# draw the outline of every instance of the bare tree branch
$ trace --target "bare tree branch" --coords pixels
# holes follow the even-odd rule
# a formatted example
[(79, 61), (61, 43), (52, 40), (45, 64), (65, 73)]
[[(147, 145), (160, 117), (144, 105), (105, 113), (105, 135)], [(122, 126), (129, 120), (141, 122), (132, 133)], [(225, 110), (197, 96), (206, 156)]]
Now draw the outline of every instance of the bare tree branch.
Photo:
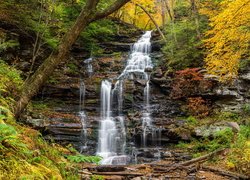
[(148, 16), (154, 24), (157, 29), (157, 30), (161, 36), (164, 41), (166, 41), (166, 39), (164, 35), (160, 29), (158, 25), (154, 19), (151, 15), (142, 5), (138, 4), (135, 4), (142, 9)]

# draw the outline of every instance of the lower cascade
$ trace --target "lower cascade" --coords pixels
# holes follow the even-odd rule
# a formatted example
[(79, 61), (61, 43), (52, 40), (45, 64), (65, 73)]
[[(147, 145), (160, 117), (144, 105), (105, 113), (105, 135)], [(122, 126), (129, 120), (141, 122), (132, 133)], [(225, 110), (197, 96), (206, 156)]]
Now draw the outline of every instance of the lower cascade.
[[(98, 146), (97, 155), (98, 155), (104, 158), (102, 162), (100, 163), (105, 164), (114, 164), (115, 160), (117, 163), (115, 164), (126, 164), (126, 162), (121, 159), (126, 159), (124, 155), (122, 156), (118, 156), (118, 154), (124, 153), (124, 146), (125, 140), (123, 140), (125, 136), (124, 134), (125, 130), (124, 122), (123, 117), (117, 117), (116, 119), (111, 116), (111, 86), (112, 86), (110, 81), (104, 80), (103, 82), (102, 80), (101, 91), (101, 119), (99, 131)], [(120, 124), (121, 131), (119, 128), (119, 134), (118, 131), (118, 124)]]
[[(141, 120), (143, 132), (142, 139), (142, 143), (145, 148), (147, 140), (147, 136), (150, 132), (152, 135), (152, 139), (154, 139), (155, 133), (152, 123), (153, 120), (151, 116), (150, 101), (150, 74), (149, 74), (153, 67), (150, 56), (151, 46), (150, 40), (151, 38), (151, 31), (147, 31), (132, 47), (132, 51), (127, 61), (126, 66), (116, 80), (113, 90), (111, 81), (107, 80), (103, 80), (101, 86), (101, 118), (98, 133), (98, 142), (97, 155), (103, 157), (101, 164), (112, 164), (119, 165), (128, 163), (130, 159), (125, 153), (126, 145), (126, 124), (124, 120), (125, 119), (122, 113), (123, 103), (124, 83), (127, 78), (127, 80), (140, 79), (145, 81), (144, 96), (144, 101), (142, 111), (142, 115)], [(118, 105), (116, 107), (117, 111), (113, 111), (112, 106), (114, 104)]]

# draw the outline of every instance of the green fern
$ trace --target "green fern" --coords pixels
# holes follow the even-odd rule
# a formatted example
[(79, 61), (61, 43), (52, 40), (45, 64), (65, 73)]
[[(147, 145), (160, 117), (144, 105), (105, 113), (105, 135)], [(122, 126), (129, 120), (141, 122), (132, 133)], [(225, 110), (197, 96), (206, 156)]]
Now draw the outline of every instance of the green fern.
[(73, 155), (67, 156), (67, 159), (71, 161), (72, 162), (80, 163), (83, 162), (95, 163), (98, 164), (101, 160), (102, 158), (98, 156), (86, 156), (79, 154), (78, 155), (74, 155), (73, 157)]

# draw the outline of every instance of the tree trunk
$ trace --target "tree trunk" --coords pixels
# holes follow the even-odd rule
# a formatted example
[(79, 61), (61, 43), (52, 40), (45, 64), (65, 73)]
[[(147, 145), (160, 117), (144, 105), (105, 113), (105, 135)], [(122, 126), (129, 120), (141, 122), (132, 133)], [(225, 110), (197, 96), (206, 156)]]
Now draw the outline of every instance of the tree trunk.
[(148, 16), (151, 20), (157, 29), (157, 30), (161, 36), (164, 41), (166, 42), (166, 39), (164, 35), (160, 29), (158, 25), (154, 19), (151, 15), (142, 5), (138, 4), (135, 4), (142, 9)]
[(118, 0), (112, 5), (108, 8), (100, 12), (96, 12), (96, 7), (100, 0), (88, 0), (85, 6), (82, 10), (76, 21), (69, 31), (66, 33), (60, 42), (57, 50), (53, 51), (51, 55), (45, 60), (32, 76), (27, 80), (23, 86), (23, 89), (20, 97), (16, 105), (14, 114), (16, 118), (18, 118), (33, 96), (36, 95), (40, 88), (46, 81), (50, 75), (54, 72), (55, 68), (62, 62), (66, 62), (65, 58), (74, 42), (76, 41), (81, 32), (88, 24), (92, 22), (103, 18), (109, 15), (131, 0)]
[(165, 10), (166, 12), (164, 4), (165, 3), (164, 0), (161, 0), (161, 12), (162, 22), (163, 28), (165, 26), (166, 22), (166, 17), (165, 19), (166, 15)]
[[(166, 2), (165, 0), (165, 5), (170, 19), (171, 33), (172, 36), (174, 41), (178, 47), (178, 43), (175, 31), (174, 32), (175, 25), (175, 21), (174, 6), (174, 1), (172, 0), (171, 3), (172, 4), (170, 7), (169, 2), (168, 0)], [(171, 52), (172, 56), (174, 52), (173, 53), (173, 48), (172, 48)]]
[[(171, 13), (170, 6), (169, 8), (168, 2), (165, 2), (165, 6), (167, 10), (171, 23), (172, 21), (173, 23), (174, 19)], [(163, 3), (164, 3), (164, 2), (163, 1)]]
[(190, 0), (191, 7), (194, 18), (195, 23), (196, 27), (196, 30), (197, 36), (200, 40), (201, 38), (201, 36), (199, 24), (199, 13), (197, 9), (197, 7), (195, 1), (196, 0)]

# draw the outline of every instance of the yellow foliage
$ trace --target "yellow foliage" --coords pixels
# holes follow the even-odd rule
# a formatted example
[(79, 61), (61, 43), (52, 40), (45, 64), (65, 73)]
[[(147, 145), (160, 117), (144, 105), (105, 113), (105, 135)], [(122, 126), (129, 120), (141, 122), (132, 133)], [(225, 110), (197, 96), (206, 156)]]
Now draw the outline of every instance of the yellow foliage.
[(205, 40), (205, 44), (208, 49), (208, 54), (205, 59), (207, 69), (209, 73), (219, 76), (222, 81), (231, 80), (238, 75), (239, 61), (241, 60), (249, 58), (249, 52), (250, 32), (249, 28), (250, 16), (250, 0), (225, 0), (220, 3), (220, 7), (219, 12), (217, 15), (210, 17), (210, 25), (212, 29), (206, 32), (208, 39)]
[(144, 29), (155, 29), (155, 27), (154, 25), (146, 13), (139, 7), (135, 4), (139, 4), (143, 6), (151, 15), (159, 26), (163, 25), (162, 24), (161, 9), (161, 7), (157, 1), (153, 0), (132, 0), (132, 1), (128, 3), (116, 13), (112, 15), (115, 17), (120, 19), (125, 22), (132, 24), (133, 24), (138, 27)]

